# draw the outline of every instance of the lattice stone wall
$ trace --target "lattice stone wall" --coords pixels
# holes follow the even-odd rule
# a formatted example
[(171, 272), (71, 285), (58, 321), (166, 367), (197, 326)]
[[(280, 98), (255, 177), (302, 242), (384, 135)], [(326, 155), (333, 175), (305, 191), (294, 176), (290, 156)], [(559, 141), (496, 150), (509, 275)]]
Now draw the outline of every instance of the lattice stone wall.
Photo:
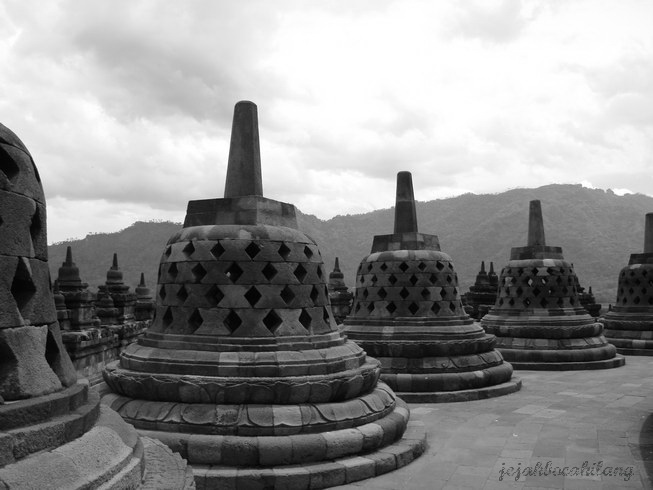
[(327, 333), (337, 329), (329, 308), (324, 266), (316, 244), (305, 240), (301, 242), (261, 239), (180, 240), (167, 246), (160, 265), (156, 312), (152, 330), (164, 333), (260, 337), (305, 335)]
[(616, 305), (621, 306), (648, 307), (653, 305), (653, 267), (650, 265), (641, 266), (639, 264), (635, 266), (628, 266), (622, 269), (619, 275), (619, 286)]

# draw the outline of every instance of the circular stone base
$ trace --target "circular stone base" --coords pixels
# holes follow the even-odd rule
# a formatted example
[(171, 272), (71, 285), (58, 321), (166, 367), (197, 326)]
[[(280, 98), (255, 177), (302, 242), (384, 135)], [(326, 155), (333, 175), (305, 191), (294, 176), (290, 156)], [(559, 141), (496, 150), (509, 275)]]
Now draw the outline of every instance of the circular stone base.
[(624, 355), (647, 356), (653, 356), (653, 349), (649, 348), (645, 349), (633, 348), (625, 348), (617, 347), (617, 353)]
[(192, 465), (197, 488), (222, 488), (226, 489), (249, 488), (317, 489), (332, 487), (375, 477), (405, 466), (424, 453), (426, 449), (426, 431), (422, 421), (409, 421), (402, 438), (391, 445), (370, 453), (358, 456), (346, 457), (318, 463), (283, 466), (272, 468), (239, 468), (220, 466)]
[(522, 386), (522, 381), (518, 378), (514, 378), (508, 382), (497, 385), (475, 389), (454, 391), (430, 392), (394, 392), (403, 400), (410, 403), (433, 403), (462, 402), (485, 399), (510, 394), (519, 391)]
[(515, 370), (539, 370), (560, 371), (585, 370), (606, 369), (620, 367), (625, 365), (625, 358), (617, 354), (614, 358), (597, 361), (573, 362), (535, 362), (531, 363), (527, 362), (523, 362), (509, 361)]

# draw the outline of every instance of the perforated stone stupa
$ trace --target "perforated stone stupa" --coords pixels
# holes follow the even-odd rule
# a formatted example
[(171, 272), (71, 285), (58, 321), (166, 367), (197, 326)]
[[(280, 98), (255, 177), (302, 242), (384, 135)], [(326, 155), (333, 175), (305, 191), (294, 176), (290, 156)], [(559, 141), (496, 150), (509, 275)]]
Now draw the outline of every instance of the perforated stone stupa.
[(497, 295), (498, 282), (498, 278), (494, 270), (493, 262), (490, 262), (490, 268), (488, 273), (485, 269), (485, 262), (482, 260), (480, 270), (476, 277), (474, 285), (471, 286), (469, 292), (464, 295), (463, 300), (465, 307), (465, 311), (473, 318), (477, 320), (481, 319), (495, 303)]
[(380, 365), (338, 331), (328, 301), (325, 269), (315, 242), (297, 229), (294, 205), (263, 198), (256, 105), (240, 101), (235, 108), (224, 199), (189, 201), (183, 229), (171, 237), (162, 255), (156, 293), (156, 311), (152, 326), (139, 342), (127, 348), (120, 360), (105, 371), (105, 379), (115, 393), (102, 399), (144, 434), (157, 437), (192, 463), (198, 484), (213, 488), (322, 488), (371, 477), (406, 464), (424, 451), (424, 427), (409, 421), (409, 410), (387, 385), (379, 382)]
[(98, 395), (88, 389), (88, 383), (77, 382), (75, 370), (63, 346), (51, 287), (47, 260), (46, 209), (43, 190), (37, 169), (28, 150), (13, 132), (0, 123), (0, 489), (162, 488), (163, 484), (173, 485), (167, 488), (194, 488), (192, 477), (182, 459), (157, 441), (142, 438), (112, 410), (100, 406)]
[(617, 299), (611, 310), (605, 314), (601, 320), (605, 328), (604, 333), (609, 342), (616, 346), (618, 352), (622, 354), (643, 355), (653, 355), (653, 213), (647, 213), (645, 220), (645, 236), (643, 253), (631, 253), (628, 265), (621, 269), (618, 279)]
[(382, 379), (403, 398), (409, 401), (436, 402), (469, 400), (501, 395), (517, 391), (521, 385), (520, 381), (511, 381), (512, 368), (494, 348), (495, 337), (488, 334), (463, 311), (458, 289), (458, 280), (451, 257), (440, 251), (438, 236), (418, 233), (412, 178), (410, 172), (400, 172), (397, 177), (397, 191), (394, 234), (374, 236), (371, 254), (363, 258), (358, 269), (353, 311), (344, 321), (346, 335), (363, 347), (367, 353), (379, 359), (382, 366)]
[(564, 260), (561, 247), (546, 246), (540, 200), (530, 201), (528, 239), (528, 246), (512, 248), (510, 260), (502, 270), (499, 281), (499, 293), (494, 307), (481, 321), (486, 331), (497, 336), (497, 348), (516, 369), (561, 370), (598, 369), (617, 367), (624, 364), (623, 357), (617, 356), (615, 347), (609, 343), (602, 334), (603, 326), (595, 321), (580, 303), (576, 288), (577, 280), (572, 264)]
[(336, 257), (333, 271), (329, 273), (328, 283), (327, 284), (330, 304), (334, 318), (339, 325), (351, 311), (353, 299), (353, 295), (348, 289), (344, 280), (344, 275), (340, 269), (338, 256)]

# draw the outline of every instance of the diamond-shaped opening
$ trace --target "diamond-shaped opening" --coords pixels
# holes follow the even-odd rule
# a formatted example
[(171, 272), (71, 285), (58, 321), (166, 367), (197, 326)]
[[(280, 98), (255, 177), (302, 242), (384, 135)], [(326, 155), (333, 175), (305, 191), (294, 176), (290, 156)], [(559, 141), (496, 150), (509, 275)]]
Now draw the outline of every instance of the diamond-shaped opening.
[(440, 261), (436, 261), (436, 268), (440, 271), (442, 271), (444, 269), (445, 265)]
[(322, 265), (320, 263), (317, 268), (317, 274), (318, 278), (322, 279), (323, 275)]
[(188, 319), (188, 323), (193, 329), (193, 331), (197, 330), (202, 324), (203, 323), (203, 319), (198, 309), (195, 309)]
[(170, 308), (167, 308), (162, 318), (162, 320), (164, 327), (168, 327), (173, 321), (173, 317), (172, 312)]
[(631, 296), (634, 292), (634, 289), (632, 287), (630, 288), (629, 288), (628, 292)]
[(627, 298), (623, 297), (625, 298), (622, 298), (622, 304), (624, 304), (624, 306), (627, 302)]
[(217, 306), (221, 302), (224, 297), (224, 293), (216, 285), (212, 285), (212, 286), (207, 292), (205, 296), (213, 306)]
[(307, 271), (301, 263), (300, 262), (295, 269), (294, 274), (296, 276), (300, 283), (302, 283), (307, 274)]
[(420, 261), (417, 267), (420, 271), (424, 271), (427, 267), (427, 265), (423, 262)]
[(445, 289), (443, 288), (441, 288), (440, 293), (441, 298), (444, 299), (447, 295), (447, 293)]
[(327, 307), (323, 307), (323, 319), (326, 324), (329, 325), (331, 324), (331, 318), (328, 311)]
[(371, 280), (372, 284), (376, 283), (378, 279), (376, 275), (373, 275), (371, 278)]
[(281, 291), (280, 296), (284, 302), (288, 305), (292, 302), (296, 295), (295, 294), (289, 286), (285, 286), (283, 290)]
[(450, 270), (453, 270), (453, 264), (450, 262), (448, 262), (447, 265)]
[(406, 288), (402, 288), (402, 289), (399, 294), (401, 297), (401, 298), (405, 300), (410, 294), (410, 293)]
[(635, 274), (634, 270), (630, 270), (629, 273), (630, 277), (634, 277)]
[(393, 285), (397, 282), (397, 278), (393, 275), (395, 274), (391, 274), (388, 279), (388, 282), (392, 285)]
[(644, 295), (648, 294), (647, 293), (647, 288), (642, 288), (641, 293)]
[(364, 299), (368, 299), (367, 298), (369, 294), (369, 292), (367, 288), (365, 290), (364, 288), (362, 295)]
[(531, 300), (529, 298), (525, 298), (523, 301), (523, 302), (526, 307), (529, 307), (531, 303)]
[(409, 269), (409, 265), (405, 263), (407, 262), (403, 262), (399, 265), (399, 269), (403, 272), (407, 272), (405, 271)]
[(233, 310), (230, 310), (229, 314), (225, 318), (224, 322), (225, 326), (229, 329), (230, 333), (233, 333), (242, 323), (242, 321), (238, 314)]
[(12, 181), (19, 173), (19, 167), (13, 159), (7, 152), (0, 148), (0, 171), (5, 174), (8, 180)]
[(311, 324), (312, 320), (312, 318), (310, 314), (304, 309), (302, 309), (302, 311), (300, 315), (299, 316), (299, 322), (308, 330)]
[(165, 301), (166, 294), (165, 285), (161, 285), (161, 286), (159, 290), (159, 296), (163, 302), (164, 299)]
[(394, 303), (395, 302), (391, 302), (386, 306), (386, 310), (391, 314), (392, 314), (396, 311), (397, 307)]
[(562, 278), (559, 276), (557, 276), (555, 282), (559, 285), (563, 282)]
[(234, 284), (240, 278), (243, 273), (243, 271), (238, 265), (236, 262), (232, 262), (226, 271), (226, 275)]
[(636, 285), (640, 285), (641, 284), (641, 280), (638, 278), (636, 278), (635, 281), (634, 281)]
[(360, 282), (362, 285), (365, 281), (365, 276), (363, 275), (358, 276), (360, 277)]
[(207, 272), (205, 268), (199, 263), (198, 262), (191, 270), (192, 273), (194, 277), (194, 281), (198, 283), (202, 281), (202, 279), (206, 276)]
[(536, 287), (532, 289), (532, 292), (534, 296), (538, 296), (540, 293), (541, 292), (539, 288)]
[(515, 302), (513, 298), (510, 298), (510, 300), (508, 302), (510, 306), (514, 306)]
[(356, 303), (355, 310), (356, 313), (360, 311), (361, 307), (360, 303)]
[(319, 297), (319, 293), (318, 289), (314, 286), (313, 286), (310, 294), (310, 298), (314, 304), (315, 304), (317, 300)]
[(644, 277), (648, 276), (647, 275), (647, 273), (646, 269), (643, 269), (641, 272)]
[(573, 306), (575, 305), (576, 301), (574, 298), (575, 297), (570, 297), (569, 300), (570, 304)]
[(245, 251), (250, 258), (251, 259), (253, 259), (260, 253), (261, 249), (259, 245), (254, 242), (250, 242), (248, 246), (245, 249)]
[(304, 248), (304, 254), (308, 259), (312, 259), (311, 258), (314, 254), (310, 247), (306, 246)]
[(421, 296), (422, 296), (424, 300), (429, 300), (431, 295), (430, 292), (430, 290), (426, 288), (423, 288), (421, 292)]
[(22, 315), (23, 309), (32, 298), (36, 291), (36, 287), (33, 281), (31, 273), (26, 262), (27, 259), (19, 258), (18, 263), (11, 286), (11, 293)]
[(454, 302), (450, 302), (449, 305), (449, 309), (450, 309), (452, 313), (456, 311), (456, 304)]
[(504, 303), (504, 299), (502, 298), (500, 298), (498, 302), (499, 306), (502, 306)]
[(412, 303), (408, 306), (408, 310), (412, 313), (411, 314), (415, 315), (419, 309), (419, 306), (414, 302), (410, 302)]
[(417, 282), (418, 282), (418, 278), (413, 274), (409, 279), (409, 281), (414, 287)]
[(640, 299), (639, 297), (635, 297), (633, 300), (634, 304), (638, 304), (640, 303)]
[(547, 308), (548, 304), (548, 302), (546, 298), (542, 298), (540, 302), (538, 303), (540, 304), (542, 308)]
[(178, 291), (176, 295), (179, 301), (179, 302), (183, 304), (185, 302), (189, 295), (185, 287), (185, 286), (182, 285), (180, 289)]
[(385, 298), (387, 295), (387, 291), (382, 287), (378, 290), (377, 294), (381, 299), (385, 299)]
[(373, 266), (372, 262), (371, 264), (370, 262), (367, 266), (367, 271), (370, 272), (372, 270)]
[(524, 291), (521, 287), (521, 286), (516, 289), (516, 293), (518, 297), (521, 297)]
[(225, 252), (225, 248), (222, 246), (220, 242), (217, 242), (211, 249), (210, 251), (213, 256), (217, 259), (219, 259), (221, 255)]
[(165, 250), (164, 254), (166, 257), (170, 257), (171, 253), (171, 246), (167, 246)]
[(370, 314), (375, 308), (375, 306), (373, 302), (372, 302), (368, 304), (367, 309)]
[(436, 302), (434, 302), (431, 308), (431, 311), (435, 314), (437, 315), (439, 312), (441, 308), (439, 304)]
[(287, 259), (291, 252), (291, 249), (284, 243), (282, 243), (278, 250), (278, 254), (285, 260)]
[(182, 251), (186, 256), (190, 258), (193, 253), (195, 252), (195, 248), (192, 242), (193, 241), (189, 241), (187, 245), (182, 249)]
[(513, 284), (515, 284), (517, 281), (516, 277), (512, 276), (510, 279), (510, 283)]
[(259, 300), (260, 300), (262, 296), (255, 286), (253, 286), (244, 294), (245, 298), (252, 307), (254, 307)]
[(30, 234), (32, 242), (36, 248), (38, 243), (42, 240), (42, 230), (43, 230), (41, 213), (39, 207), (37, 206), (34, 214), (32, 217), (30, 227)]
[(431, 274), (429, 278), (429, 280), (431, 283), (432, 284), (436, 284), (438, 279), (436, 274)]
[(570, 292), (569, 291), (567, 287), (565, 286), (563, 286), (561, 290), (562, 293), (566, 295)]
[(448, 274), (446, 277), (446, 279), (447, 283), (451, 284), (453, 281), (452, 276)]
[(381, 264), (380, 269), (382, 271), (388, 270), (387, 269), (388, 267), (386, 263), (385, 262)]
[(273, 263), (269, 263), (262, 269), (262, 273), (267, 280), (270, 281), (276, 276), (278, 272), (276, 268), (271, 264)]
[(176, 279), (177, 276), (179, 272), (178, 269), (177, 265), (174, 261), (169, 267), (168, 270), (168, 272), (170, 276), (173, 280)]
[(282, 319), (279, 316), (274, 310), (270, 310), (270, 312), (264, 317), (262, 321), (265, 326), (270, 332), (274, 333), (277, 329), (282, 323)]

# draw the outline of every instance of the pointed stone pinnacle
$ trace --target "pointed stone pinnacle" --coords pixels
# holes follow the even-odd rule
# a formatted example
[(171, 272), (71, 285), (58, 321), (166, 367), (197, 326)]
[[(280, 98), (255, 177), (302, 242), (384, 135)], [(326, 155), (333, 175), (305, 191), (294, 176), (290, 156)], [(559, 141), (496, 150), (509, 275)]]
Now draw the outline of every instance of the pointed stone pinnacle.
[(73, 262), (72, 255), (72, 251), (71, 246), (67, 246), (66, 254), (66, 258), (64, 264), (62, 265), (66, 266), (70, 266), (74, 265)]
[(259, 140), (257, 106), (253, 102), (247, 101), (240, 101), (235, 105), (233, 120), (224, 198), (255, 195), (263, 196), (262, 188), (261, 165)]
[(644, 253), (653, 253), (653, 213), (646, 213), (645, 230), (645, 234)]
[(528, 246), (546, 246), (545, 240), (541, 203), (538, 199), (530, 201), (529, 213)]
[(118, 264), (117, 253), (114, 253), (113, 255), (113, 259), (111, 269), (114, 270), (118, 270), (119, 268)]
[(410, 172), (402, 171), (397, 174), (396, 202), (395, 211), (394, 233), (405, 233), (418, 232), (414, 194), (412, 182), (412, 176)]
[(140, 281), (138, 287), (146, 287), (144, 274), (145, 273), (141, 272)]
[(483, 260), (481, 263), (481, 273), (485, 273), (486, 272), (485, 267), (485, 263)]
[(334, 272), (340, 272), (339, 263), (339, 259), (337, 256), (335, 259)]
[(494, 267), (493, 262), (490, 262), (490, 265), (489, 274), (493, 274), (495, 273), (494, 271)]

